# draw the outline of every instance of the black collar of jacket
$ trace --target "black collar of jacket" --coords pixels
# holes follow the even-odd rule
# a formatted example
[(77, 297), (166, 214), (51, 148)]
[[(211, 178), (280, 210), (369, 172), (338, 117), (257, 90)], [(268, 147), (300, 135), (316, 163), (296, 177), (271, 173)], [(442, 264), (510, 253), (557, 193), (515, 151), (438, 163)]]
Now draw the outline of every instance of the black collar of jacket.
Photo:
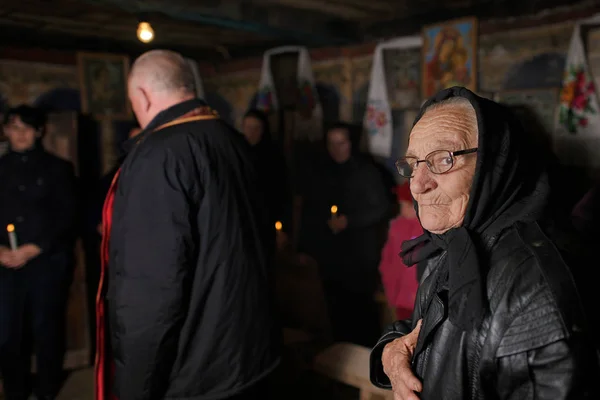
[(43, 154), (45, 151), (43, 146), (41, 142), (41, 140), (36, 140), (36, 141), (32, 147), (26, 150), (22, 151), (16, 151), (9, 147), (9, 151), (8, 151), (7, 155), (12, 156), (19, 157), (23, 156), (34, 157)]
[(150, 134), (158, 127), (182, 116), (198, 107), (206, 106), (207, 105), (203, 100), (197, 99), (192, 99), (177, 104), (166, 109), (157, 114), (141, 133), (134, 137), (124, 142), (123, 147), (125, 153), (129, 153), (137, 144)]

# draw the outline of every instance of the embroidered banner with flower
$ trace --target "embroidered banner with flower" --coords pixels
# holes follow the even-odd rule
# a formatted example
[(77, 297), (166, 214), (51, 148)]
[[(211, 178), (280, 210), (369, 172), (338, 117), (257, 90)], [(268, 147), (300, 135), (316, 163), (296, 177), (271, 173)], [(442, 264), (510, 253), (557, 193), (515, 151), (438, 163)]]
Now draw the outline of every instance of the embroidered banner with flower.
[[(368, 133), (368, 142), (369, 152), (374, 155), (387, 159), (393, 159), (392, 164), (400, 154), (392, 154), (395, 132), (390, 100), (388, 97), (388, 84), (384, 67), (384, 59), (383, 54), (384, 50), (392, 49), (397, 50), (409, 50), (421, 48), (422, 43), (422, 39), (419, 35), (394, 39), (378, 44), (374, 53), (367, 99), (367, 109), (363, 121), (365, 129)], [(398, 130), (395, 136), (405, 136), (408, 134), (399, 121), (396, 121)]]
[(315, 92), (314, 87), (309, 81), (305, 80), (300, 83), (298, 89), (299, 104), (303, 109), (312, 111), (315, 107), (317, 103), (317, 97)]
[(265, 86), (258, 91), (257, 98), (257, 108), (267, 113), (271, 112), (273, 108), (273, 99), (272, 90), (271, 86)]
[(559, 122), (572, 134), (576, 134), (578, 129), (584, 127), (588, 127), (589, 115), (597, 112), (592, 105), (591, 97), (595, 95), (595, 87), (589, 76), (587, 75), (583, 65), (572, 65), (571, 63), (566, 71), (560, 98)]
[(366, 117), (366, 127), (370, 135), (377, 135), (380, 131), (383, 128), (387, 125), (389, 121), (387, 117), (387, 113), (381, 106), (377, 101), (373, 101), (367, 106)]
[(600, 105), (596, 88), (600, 83), (600, 76), (594, 76), (590, 70), (588, 56), (584, 44), (582, 28), (600, 25), (600, 14), (596, 15), (576, 22), (573, 31), (565, 64), (565, 72), (561, 92), (553, 140), (554, 150), (561, 163), (565, 165), (574, 165), (586, 168), (600, 168)]

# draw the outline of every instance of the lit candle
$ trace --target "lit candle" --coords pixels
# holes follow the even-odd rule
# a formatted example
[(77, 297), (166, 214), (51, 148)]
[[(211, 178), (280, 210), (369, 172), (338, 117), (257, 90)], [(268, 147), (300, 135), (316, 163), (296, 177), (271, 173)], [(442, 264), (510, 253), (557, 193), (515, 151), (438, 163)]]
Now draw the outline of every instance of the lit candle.
[(334, 206), (331, 206), (331, 211), (332, 217), (336, 216), (338, 211), (338, 207), (336, 205), (332, 205)]
[(279, 221), (278, 220), (275, 224), (275, 228), (277, 232), (280, 232), (282, 229), (282, 223)]
[(17, 243), (17, 239), (15, 231), (15, 228), (13, 224), (8, 224), (7, 229), (11, 250), (15, 251), (18, 248)]

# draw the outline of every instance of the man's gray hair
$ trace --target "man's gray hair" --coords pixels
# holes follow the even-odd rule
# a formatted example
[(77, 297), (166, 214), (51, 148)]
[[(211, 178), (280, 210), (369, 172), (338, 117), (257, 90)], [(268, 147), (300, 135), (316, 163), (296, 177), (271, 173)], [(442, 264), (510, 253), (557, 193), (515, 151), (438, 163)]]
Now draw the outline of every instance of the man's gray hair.
[(140, 80), (146, 83), (152, 91), (160, 92), (158, 91), (178, 92), (194, 94), (196, 92), (194, 75), (191, 67), (181, 54), (168, 50), (152, 50), (143, 54), (136, 59), (131, 69), (130, 76), (131, 80)]

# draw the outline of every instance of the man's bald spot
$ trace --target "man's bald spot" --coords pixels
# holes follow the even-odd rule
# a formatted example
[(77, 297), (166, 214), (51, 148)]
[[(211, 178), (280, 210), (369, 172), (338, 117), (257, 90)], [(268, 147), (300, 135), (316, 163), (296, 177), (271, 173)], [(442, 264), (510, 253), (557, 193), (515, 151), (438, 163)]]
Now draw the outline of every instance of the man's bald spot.
[(154, 92), (179, 92), (183, 94), (195, 94), (195, 82), (193, 73), (190, 66), (180, 54), (169, 50), (153, 50), (143, 54), (136, 59), (131, 69), (129, 80), (131, 85), (144, 86)]

